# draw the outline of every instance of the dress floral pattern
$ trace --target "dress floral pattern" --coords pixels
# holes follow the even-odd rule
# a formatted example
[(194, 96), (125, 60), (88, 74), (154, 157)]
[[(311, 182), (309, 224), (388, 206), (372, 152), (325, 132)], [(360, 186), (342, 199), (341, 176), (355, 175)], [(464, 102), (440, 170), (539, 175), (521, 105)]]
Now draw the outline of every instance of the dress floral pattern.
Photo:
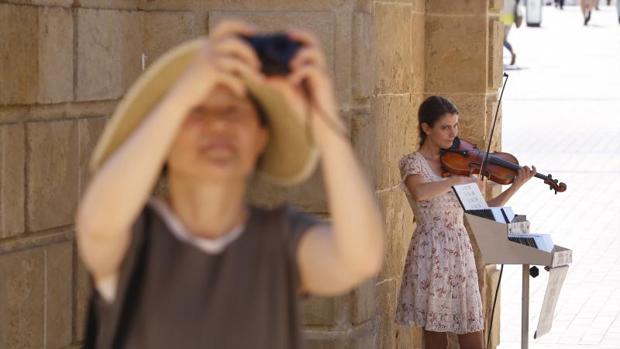
[(463, 211), (454, 193), (450, 192), (428, 200), (414, 201), (404, 185), (404, 180), (410, 175), (421, 175), (425, 183), (444, 180), (434, 173), (427, 161), (420, 153), (416, 152), (402, 157), (399, 166), (403, 182), (402, 186), (416, 218), (416, 228), (409, 247), (403, 274), (396, 312), (396, 322), (403, 325), (418, 325), (429, 331), (463, 334), (483, 330), (484, 322), (475, 261), (472, 247), (466, 230), (463, 224)]

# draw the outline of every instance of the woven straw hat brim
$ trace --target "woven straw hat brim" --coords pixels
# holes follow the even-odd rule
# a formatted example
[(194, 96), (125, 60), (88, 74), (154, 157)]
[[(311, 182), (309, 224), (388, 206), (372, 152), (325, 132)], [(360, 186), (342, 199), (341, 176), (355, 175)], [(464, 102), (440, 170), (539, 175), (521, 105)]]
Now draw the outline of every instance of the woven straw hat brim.
[[(174, 84), (185, 70), (194, 56), (204, 46), (204, 39), (196, 39), (182, 44), (167, 52), (143, 73), (129, 90), (113, 114), (95, 148), (90, 163), (90, 172), (95, 172), (128, 138), (140, 125), (144, 119)], [(265, 111), (269, 123), (270, 139), (258, 170), (262, 176), (277, 184), (284, 185), (294, 185), (304, 181), (312, 174), (318, 162), (318, 152), (311, 140), (307, 138), (303, 117), (298, 116), (285, 98), (275, 89), (267, 85), (246, 83), (248, 89)]]

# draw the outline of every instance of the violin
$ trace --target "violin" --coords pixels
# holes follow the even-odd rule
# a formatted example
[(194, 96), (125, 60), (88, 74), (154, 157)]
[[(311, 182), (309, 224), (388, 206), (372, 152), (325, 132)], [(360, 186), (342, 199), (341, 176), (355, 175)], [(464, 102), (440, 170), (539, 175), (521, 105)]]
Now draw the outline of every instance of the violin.
[[(486, 152), (478, 149), (477, 145), (457, 137), (450, 148), (441, 150), (440, 160), (443, 168), (447, 175), (453, 174), (456, 175), (468, 176), (474, 174), (481, 174), (496, 183), (504, 185), (511, 184), (516, 176), (518, 171), (521, 167), (517, 158), (508, 153), (502, 152)], [(536, 173), (535, 177), (541, 179), (557, 194), (557, 192), (564, 192), (567, 188), (566, 184), (554, 179), (551, 174), (545, 175)]]

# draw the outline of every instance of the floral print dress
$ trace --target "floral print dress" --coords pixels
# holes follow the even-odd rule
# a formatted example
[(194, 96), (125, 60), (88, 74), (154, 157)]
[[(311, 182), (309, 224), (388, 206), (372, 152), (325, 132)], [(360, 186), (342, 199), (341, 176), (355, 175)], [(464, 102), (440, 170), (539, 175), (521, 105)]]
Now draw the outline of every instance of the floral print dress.
[(449, 192), (428, 200), (414, 201), (404, 184), (405, 179), (411, 175), (420, 175), (425, 182), (441, 181), (443, 178), (435, 174), (422, 154), (416, 152), (403, 157), (399, 164), (404, 190), (415, 216), (417, 225), (410, 244), (404, 268), (396, 312), (396, 322), (403, 325), (418, 325), (429, 331), (462, 334), (484, 330), (484, 322), (477, 274), (473, 250), (466, 230), (463, 224), (463, 211), (454, 193)]

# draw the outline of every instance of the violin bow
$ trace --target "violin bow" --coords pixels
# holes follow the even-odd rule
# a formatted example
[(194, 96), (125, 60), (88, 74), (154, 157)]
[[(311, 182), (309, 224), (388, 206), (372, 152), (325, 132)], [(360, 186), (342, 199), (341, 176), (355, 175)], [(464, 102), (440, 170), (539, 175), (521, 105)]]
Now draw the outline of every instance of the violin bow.
[(491, 127), (489, 139), (487, 146), (486, 153), (482, 161), (480, 173), (482, 178), (484, 178), (489, 155), (495, 128), (499, 110), (503, 96), (506, 84), (508, 80), (509, 76), (505, 71), (503, 75), (504, 80), (502, 86), (494, 118), (493, 123)]

